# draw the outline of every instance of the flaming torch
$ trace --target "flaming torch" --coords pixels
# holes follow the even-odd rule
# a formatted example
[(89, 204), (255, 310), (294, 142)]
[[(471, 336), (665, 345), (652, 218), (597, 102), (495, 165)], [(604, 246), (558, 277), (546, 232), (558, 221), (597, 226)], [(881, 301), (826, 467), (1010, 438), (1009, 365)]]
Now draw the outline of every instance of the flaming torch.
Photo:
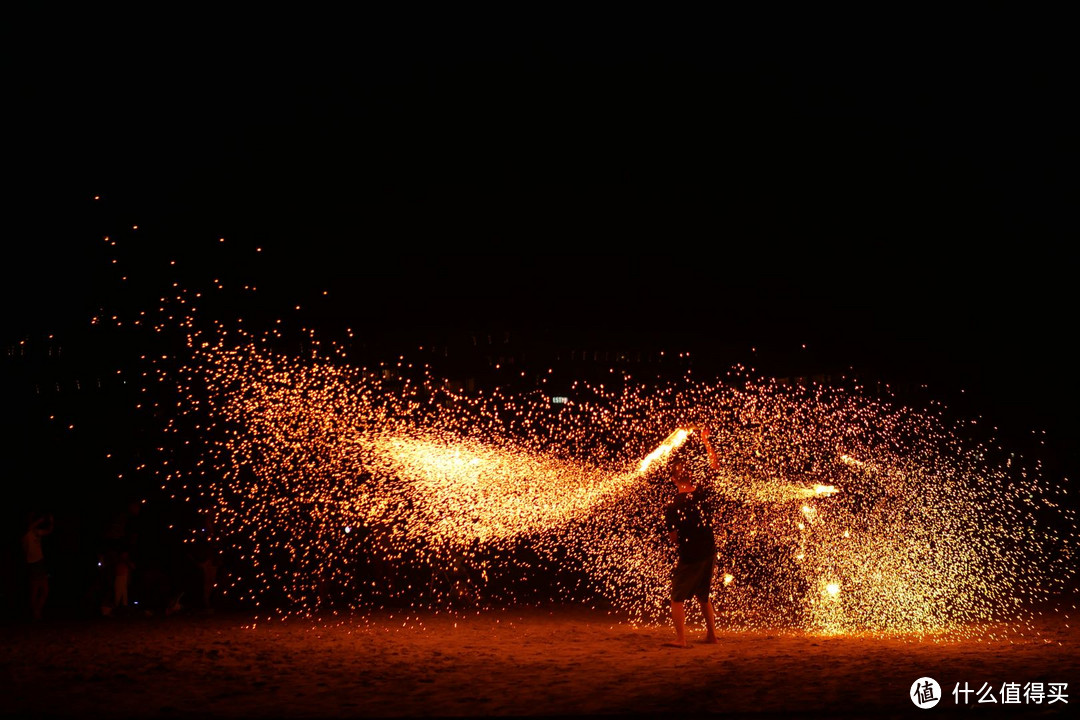
[(653, 462), (666, 457), (685, 442), (692, 430), (678, 428), (668, 435), (659, 446), (642, 460), (638, 469), (638, 473), (645, 473)]

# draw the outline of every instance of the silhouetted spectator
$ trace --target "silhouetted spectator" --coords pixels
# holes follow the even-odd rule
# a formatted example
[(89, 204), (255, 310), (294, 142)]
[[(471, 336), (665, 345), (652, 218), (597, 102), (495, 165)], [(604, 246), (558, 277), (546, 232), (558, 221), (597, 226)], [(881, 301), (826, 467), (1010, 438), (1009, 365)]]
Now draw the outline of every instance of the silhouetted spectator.
[(42, 545), (42, 538), (53, 531), (53, 516), (49, 514), (31, 516), (27, 525), (27, 529), (22, 538), (22, 543), (29, 576), (29, 594), (32, 619), (38, 620), (42, 619), (43, 609), (47, 599), (49, 590), (49, 578)]
[[(134, 520), (141, 512), (141, 502), (136, 499), (130, 499), (107, 519), (103, 534), (103, 554), (104, 586), (105, 590), (101, 610), (102, 614), (108, 616), (117, 605), (116, 587), (119, 582), (118, 571), (121, 554), (127, 552), (128, 562), (136, 555), (136, 542), (138, 538), (138, 529)], [(134, 564), (127, 568), (128, 576), (124, 582), (130, 587), (131, 575)]]
[(220, 554), (214, 544), (209, 541), (198, 542), (190, 557), (199, 570), (202, 609), (211, 610), (211, 597), (216, 581), (217, 573), (221, 563)]
[(115, 580), (114, 585), (115, 590), (114, 597), (114, 606), (116, 609), (128, 606), (128, 592), (130, 576), (135, 566), (133, 562), (131, 562), (129, 553), (126, 549), (119, 552), (114, 569)]

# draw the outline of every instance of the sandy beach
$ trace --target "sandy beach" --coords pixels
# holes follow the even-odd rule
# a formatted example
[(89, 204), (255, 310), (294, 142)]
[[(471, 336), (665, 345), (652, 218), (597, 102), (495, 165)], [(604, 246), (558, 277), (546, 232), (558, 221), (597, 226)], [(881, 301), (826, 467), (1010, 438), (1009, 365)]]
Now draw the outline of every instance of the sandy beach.
[[(1080, 698), (1070, 696), (1080, 687), (1079, 633), (1064, 616), (1046, 617), (1041, 638), (994, 641), (819, 636), (789, 631), (723, 631), (718, 645), (694, 644), (686, 650), (663, 646), (672, 636), (668, 626), (640, 626), (603, 611), (577, 607), (548, 607), (457, 613), (403, 613), (386, 611), (365, 615), (255, 622), (252, 616), (228, 613), (76, 620), (55, 619), (3, 627), (0, 660), (4, 717), (435, 717), (739, 715), (761, 717), (907, 716), (921, 711), (907, 698), (913, 681), (926, 675), (941, 683), (943, 698), (930, 712), (949, 714), (991, 709), (1004, 715), (1066, 716)], [(975, 704), (960, 708), (951, 694), (956, 682), (976, 688), (990, 682), (997, 696), (1003, 683), (1067, 683), (1067, 703)], [(691, 637), (700, 641), (702, 630), (694, 627)]]

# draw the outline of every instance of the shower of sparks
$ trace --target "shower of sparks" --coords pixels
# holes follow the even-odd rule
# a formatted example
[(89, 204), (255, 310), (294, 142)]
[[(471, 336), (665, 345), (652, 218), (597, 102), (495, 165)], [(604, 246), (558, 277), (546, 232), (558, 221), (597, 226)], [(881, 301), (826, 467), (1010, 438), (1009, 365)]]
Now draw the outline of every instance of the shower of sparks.
[[(943, 410), (916, 410), (871, 397), (854, 384), (789, 388), (735, 366), (722, 381), (680, 380), (661, 385), (623, 382), (617, 390), (578, 381), (571, 402), (556, 407), (540, 382), (532, 390), (463, 392), (405, 356), (371, 367), (357, 367), (341, 345), (304, 334), (311, 351), (300, 355), (280, 351), (281, 328), (252, 332), (240, 322), (196, 321), (195, 303), (203, 296), (176, 286), (154, 311), (132, 320), (159, 333), (177, 326), (186, 340), (182, 351), (150, 357), (148, 375), (165, 391), (152, 406), (167, 430), (156, 475), (166, 496), (209, 512), (216, 539), (230, 546), (234, 563), (227, 593), (260, 607), (287, 613), (408, 605), (417, 608), (554, 600), (612, 604), (644, 622), (667, 617), (669, 574), (675, 558), (661, 519), (675, 491), (665, 475), (666, 462), (678, 453), (698, 483), (714, 488), (718, 565), (713, 591), (720, 621), (732, 627), (794, 627), (823, 632), (978, 633), (985, 622), (1006, 620), (1021, 633), (1028, 629), (1037, 604), (1065, 588), (1075, 573), (1076, 517), (1060, 500), (1066, 488), (1043, 479), (1039, 462), (1023, 464), (994, 442), (967, 441)], [(709, 426), (720, 467), (712, 470), (694, 427)]]
[[(1036, 474), (1011, 474), (986, 462), (987, 447), (965, 448), (937, 416), (894, 407), (839, 389), (794, 390), (737, 373), (729, 382), (681, 382), (658, 388), (629, 385), (617, 393), (580, 383), (572, 406), (554, 411), (543, 392), (460, 394), (422, 368), (398, 373), (352, 367), (347, 362), (285, 356), (250, 341), (235, 346), (223, 340), (196, 347), (178, 375), (161, 371), (159, 380), (176, 383), (181, 396), (170, 426), (178, 438), (199, 432), (198, 456), (168, 472), (163, 488), (178, 496), (196, 494), (216, 515), (223, 537), (231, 538), (249, 571), (234, 578), (234, 592), (306, 612), (343, 603), (356, 607), (393, 601), (436, 607), (497, 585), (501, 592), (589, 602), (603, 597), (645, 619), (663, 616), (672, 553), (659, 522), (674, 489), (664, 478), (664, 462), (678, 446), (699, 481), (715, 488), (719, 570), (715, 582), (722, 614), (732, 625), (793, 624), (824, 631), (942, 631), (1025, 610), (1020, 602), (1037, 600), (1074, 571), (1064, 556), (1068, 537), (1038, 518), (1054, 509), (1053, 490), (1043, 487)], [(686, 422), (710, 426), (721, 469), (711, 470), (693, 432), (668, 430)]]

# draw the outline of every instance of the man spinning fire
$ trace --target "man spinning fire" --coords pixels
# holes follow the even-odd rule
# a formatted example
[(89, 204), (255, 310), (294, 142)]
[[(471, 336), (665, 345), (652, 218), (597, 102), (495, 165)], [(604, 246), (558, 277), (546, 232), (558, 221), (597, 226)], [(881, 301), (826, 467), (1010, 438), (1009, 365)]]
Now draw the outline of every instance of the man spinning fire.
[[(677, 544), (678, 558), (672, 574), (670, 599), (673, 620), (676, 632), (676, 640), (665, 645), (683, 648), (689, 647), (685, 638), (685, 601), (692, 596), (698, 600), (706, 622), (706, 643), (717, 644), (714, 609), (710, 599), (711, 584), (716, 562), (716, 547), (711, 521), (713, 498), (710, 488), (697, 486), (687, 469), (682, 457), (674, 454), (668, 464), (671, 479), (677, 490), (676, 498), (665, 507), (664, 513), (669, 539)], [(710, 442), (708, 428), (696, 428), (707, 450), (711, 467), (718, 471), (719, 465), (715, 450)]]

